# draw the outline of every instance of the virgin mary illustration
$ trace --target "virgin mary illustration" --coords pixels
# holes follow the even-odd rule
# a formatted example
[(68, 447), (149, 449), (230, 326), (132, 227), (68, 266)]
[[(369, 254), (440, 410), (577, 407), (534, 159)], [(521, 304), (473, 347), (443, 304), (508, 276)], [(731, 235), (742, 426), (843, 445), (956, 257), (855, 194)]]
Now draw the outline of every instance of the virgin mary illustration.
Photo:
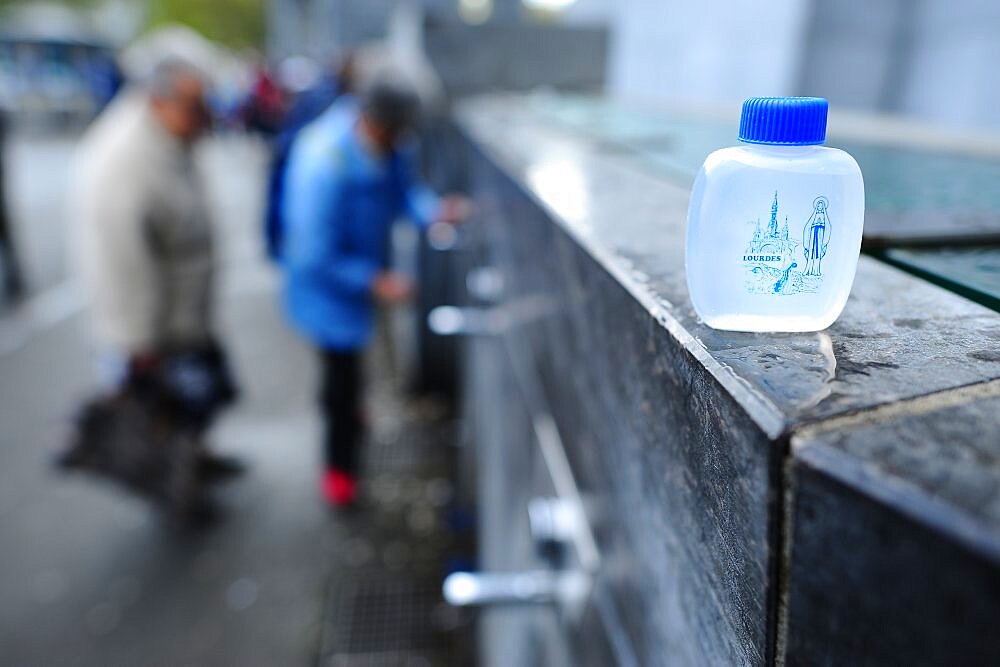
[(815, 199), (813, 203), (814, 209), (803, 230), (803, 250), (806, 262), (804, 269), (804, 275), (821, 276), (821, 260), (825, 256), (830, 239), (832, 228), (827, 214), (828, 201), (825, 197), (821, 196)]

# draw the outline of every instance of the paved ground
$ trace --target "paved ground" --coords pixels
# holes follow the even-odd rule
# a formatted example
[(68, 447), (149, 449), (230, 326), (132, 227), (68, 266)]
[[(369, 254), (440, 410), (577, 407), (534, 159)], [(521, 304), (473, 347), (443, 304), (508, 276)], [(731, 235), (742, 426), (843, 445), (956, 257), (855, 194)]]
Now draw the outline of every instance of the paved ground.
[[(374, 359), (371, 408), (374, 424), (362, 510), (347, 516), (330, 514), (318, 502), (315, 490), (319, 427), (312, 408), (313, 356), (283, 325), (276, 305), (276, 278), (260, 260), (255, 241), (263, 154), (259, 146), (238, 139), (213, 144), (205, 159), (214, 175), (211, 188), (225, 258), (221, 296), (224, 328), (244, 390), (243, 402), (220, 422), (212, 435), (220, 450), (242, 457), (252, 465), (248, 475), (219, 494), (227, 515), (218, 525), (200, 533), (178, 533), (147, 507), (112, 488), (83, 477), (60, 477), (47, 464), (75, 405), (93, 389), (91, 357), (76, 287), (63, 281), (59, 225), (29, 212), (59, 209), (59, 202), (36, 198), (45, 189), (36, 183), (19, 192), (19, 234), (32, 224), (34, 285), (45, 289), (20, 310), (0, 318), (0, 662), (15, 665), (325, 665), (468, 664), (464, 619), (442, 606), (437, 594), (445, 557), (456, 552), (457, 544), (445, 521), (451, 494), (449, 452), (451, 424), (438, 403), (401, 397), (387, 376), (385, 359)], [(50, 165), (63, 164), (52, 144), (38, 154)], [(54, 175), (50, 197), (58, 200), (61, 175)]]
[(64, 225), (67, 218), (65, 194), (70, 183), (71, 159), (75, 140), (74, 136), (62, 134), (44, 136), (11, 134), (6, 142), (4, 159), (9, 212), (15, 222), (15, 235), (26, 284), (30, 289), (37, 291), (56, 285), (65, 279), (65, 245), (62, 241)]

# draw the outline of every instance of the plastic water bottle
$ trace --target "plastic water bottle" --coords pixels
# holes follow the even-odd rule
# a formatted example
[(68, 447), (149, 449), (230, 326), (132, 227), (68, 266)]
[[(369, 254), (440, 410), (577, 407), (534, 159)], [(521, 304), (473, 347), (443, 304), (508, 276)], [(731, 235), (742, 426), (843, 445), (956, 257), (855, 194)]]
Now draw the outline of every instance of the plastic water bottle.
[(744, 101), (738, 145), (709, 154), (696, 179), (689, 206), (686, 246), (686, 274), (691, 300), (699, 317), (712, 328), (743, 331), (797, 332), (822, 330), (832, 324), (843, 310), (852, 287), (860, 251), (864, 213), (864, 188), (861, 172), (855, 160), (842, 150), (824, 147), (828, 107), (827, 99), (810, 97), (758, 97)]

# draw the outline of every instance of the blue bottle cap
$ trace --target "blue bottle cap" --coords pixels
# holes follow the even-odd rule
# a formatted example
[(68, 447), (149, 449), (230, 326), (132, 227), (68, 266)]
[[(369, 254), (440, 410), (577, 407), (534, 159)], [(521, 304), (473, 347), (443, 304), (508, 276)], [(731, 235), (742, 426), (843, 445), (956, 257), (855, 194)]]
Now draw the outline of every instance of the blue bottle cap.
[(739, 140), (750, 143), (784, 145), (813, 145), (825, 143), (828, 108), (828, 102), (825, 98), (813, 97), (752, 97), (743, 102), (739, 136)]

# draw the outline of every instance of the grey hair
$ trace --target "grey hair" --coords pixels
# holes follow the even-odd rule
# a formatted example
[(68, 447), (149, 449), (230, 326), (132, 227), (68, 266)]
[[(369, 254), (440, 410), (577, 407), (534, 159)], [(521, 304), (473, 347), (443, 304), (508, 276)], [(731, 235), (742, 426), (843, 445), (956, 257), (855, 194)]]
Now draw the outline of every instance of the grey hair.
[(151, 96), (163, 99), (169, 99), (176, 95), (178, 82), (183, 79), (194, 79), (204, 83), (207, 77), (202, 69), (187, 60), (177, 57), (167, 57), (158, 62), (146, 78), (144, 84)]
[(420, 99), (414, 87), (407, 81), (397, 75), (383, 73), (374, 78), (363, 87), (361, 103), (362, 112), (374, 122), (395, 133), (410, 129), (418, 123), (420, 110)]

